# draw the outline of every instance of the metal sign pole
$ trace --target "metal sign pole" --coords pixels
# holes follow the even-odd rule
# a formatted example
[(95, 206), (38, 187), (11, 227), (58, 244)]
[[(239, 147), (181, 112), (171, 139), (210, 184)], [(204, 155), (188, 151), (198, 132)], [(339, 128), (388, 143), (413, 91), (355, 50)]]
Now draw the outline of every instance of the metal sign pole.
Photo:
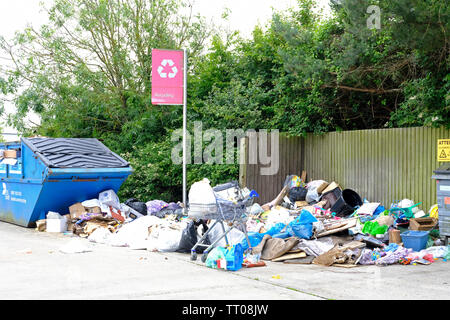
[(183, 211), (186, 215), (187, 201), (187, 176), (186, 172), (187, 156), (187, 51), (188, 50), (184, 49), (184, 83), (183, 112), (183, 206), (184, 204)]

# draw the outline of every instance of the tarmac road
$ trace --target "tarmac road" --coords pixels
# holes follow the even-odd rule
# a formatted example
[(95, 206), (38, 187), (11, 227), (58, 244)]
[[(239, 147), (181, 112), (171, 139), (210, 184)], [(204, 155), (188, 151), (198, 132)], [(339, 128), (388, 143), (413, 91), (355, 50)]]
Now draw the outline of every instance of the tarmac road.
[[(315, 265), (295, 265), (272, 262), (268, 262), (266, 267), (242, 269), (237, 272), (209, 269), (199, 260), (191, 262), (189, 254), (152, 252), (92, 243), (86, 239), (59, 234), (44, 233), (6, 223), (0, 221), (0, 299), (5, 300), (32, 299), (77, 300), (93, 299), (102, 300), (110, 299), (157, 300), (266, 300), (377, 299), (389, 300), (394, 299), (406, 300), (417, 299), (423, 300), (450, 299), (450, 262), (438, 261), (430, 265), (395, 265), (383, 267), (375, 266), (361, 266), (354, 268), (323, 267)], [(80, 241), (92, 252), (64, 254), (58, 250), (71, 241)]]

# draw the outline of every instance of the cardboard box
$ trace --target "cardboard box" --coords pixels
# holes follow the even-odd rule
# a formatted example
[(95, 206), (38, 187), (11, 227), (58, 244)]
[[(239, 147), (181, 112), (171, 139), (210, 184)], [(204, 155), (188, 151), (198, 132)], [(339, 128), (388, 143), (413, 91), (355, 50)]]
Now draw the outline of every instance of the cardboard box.
[(322, 194), (324, 194), (337, 188), (340, 187), (337, 183), (333, 181), (333, 182), (330, 183), (322, 192)]
[(82, 215), (86, 213), (87, 213), (87, 211), (84, 206), (80, 203), (76, 203), (69, 207), (70, 214), (70, 218), (71, 220), (75, 220), (79, 218)]
[(84, 208), (86, 209), (88, 213), (101, 214), (102, 212), (101, 208), (99, 207), (92, 207), (88, 208)]
[(43, 219), (36, 221), (36, 229), (34, 230), (41, 232), (45, 232), (46, 230), (46, 219)]
[(400, 230), (394, 229), (390, 229), (388, 233), (389, 233), (389, 244), (393, 243), (400, 244), (402, 241), (400, 234)]
[(411, 230), (418, 231), (428, 231), (432, 229), (437, 223), (438, 222), (436, 219), (429, 217), (426, 217), (422, 218), (418, 218), (410, 219), (409, 229)]
[(67, 231), (70, 232), (74, 232), (75, 223), (71, 221), (68, 221), (67, 224)]
[(17, 151), (15, 150), (4, 150), (3, 154), (4, 158), (17, 158)]
[(324, 182), (318, 186), (317, 189), (316, 188), (318, 194), (321, 194), (328, 186), (329, 185), (328, 182)]

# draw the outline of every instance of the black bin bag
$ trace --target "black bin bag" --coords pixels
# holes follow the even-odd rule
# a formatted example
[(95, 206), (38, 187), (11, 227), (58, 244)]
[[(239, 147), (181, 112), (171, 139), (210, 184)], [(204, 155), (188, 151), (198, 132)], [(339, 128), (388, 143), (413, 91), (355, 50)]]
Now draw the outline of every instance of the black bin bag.
[[(198, 241), (197, 230), (200, 225), (204, 226), (203, 227), (203, 235), (208, 229), (208, 227), (205, 220), (199, 220), (198, 222), (194, 221), (190, 221), (185, 229), (183, 230), (178, 249), (175, 251), (181, 253), (190, 253), (192, 249)], [(196, 253), (202, 253), (207, 248), (200, 246), (196, 248)], [(203, 243), (209, 245), (210, 243), (208, 236)]]
[(126, 205), (137, 211), (143, 215), (147, 215), (147, 205), (143, 202), (138, 201), (137, 199), (131, 198), (126, 201), (125, 204)]
[(291, 189), (290, 188), (288, 199), (293, 203), (297, 201), (303, 201), (306, 199), (307, 191), (309, 191), (305, 188), (301, 187), (295, 187)]

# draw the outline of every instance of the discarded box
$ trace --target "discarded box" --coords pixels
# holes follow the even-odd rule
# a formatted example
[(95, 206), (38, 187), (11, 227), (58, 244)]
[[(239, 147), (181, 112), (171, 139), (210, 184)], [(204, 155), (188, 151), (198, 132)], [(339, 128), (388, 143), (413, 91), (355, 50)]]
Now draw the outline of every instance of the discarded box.
[(436, 219), (429, 217), (425, 217), (427, 218), (418, 218), (410, 219), (409, 229), (411, 230), (422, 231), (426, 231), (430, 230), (434, 227), (435, 227), (438, 221)]
[(76, 203), (69, 207), (70, 217), (72, 219), (78, 219), (79, 217), (87, 212), (86, 208), (80, 203)]
[(53, 233), (61, 233), (66, 231), (67, 229), (67, 220), (64, 218), (60, 219), (56, 219), (52, 218), (54, 219), (47, 219), (46, 222), (46, 232)]
[(321, 194), (328, 186), (329, 185), (328, 182), (324, 182), (318, 186), (317, 189), (316, 188), (318, 194)]
[(15, 150), (4, 150), (3, 153), (3, 157), (6, 158), (17, 158), (17, 151)]
[(68, 221), (67, 226), (67, 231), (70, 232), (74, 232), (75, 223), (71, 221)]
[(339, 188), (339, 184), (338, 184), (334, 181), (330, 183), (322, 192), (324, 194), (337, 188)]
[(34, 230), (41, 232), (45, 232), (46, 230), (46, 219), (43, 219), (36, 221), (36, 229)]
[(389, 233), (389, 244), (393, 243), (400, 244), (402, 241), (400, 234), (400, 230), (394, 229), (390, 229), (388, 233)]
[(86, 208), (88, 213), (101, 214), (102, 212), (101, 208), (99, 207), (92, 207), (90, 208)]

